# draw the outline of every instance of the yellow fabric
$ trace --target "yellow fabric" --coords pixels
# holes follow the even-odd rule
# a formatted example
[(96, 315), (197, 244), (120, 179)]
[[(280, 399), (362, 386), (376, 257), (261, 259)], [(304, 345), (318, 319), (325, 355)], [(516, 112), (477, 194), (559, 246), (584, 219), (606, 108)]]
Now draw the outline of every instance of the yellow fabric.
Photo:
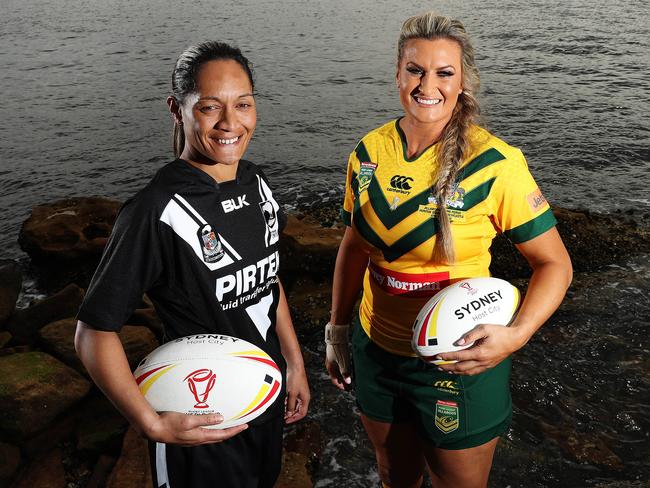
[(433, 217), (437, 205), (431, 193), (437, 168), (435, 144), (414, 160), (406, 159), (404, 136), (394, 120), (366, 135), (349, 157), (343, 213), (345, 224), (352, 225), (372, 246), (369, 269), (365, 273), (360, 314), (361, 324), (371, 339), (381, 347), (395, 354), (414, 356), (410, 344), (413, 321), (428, 298), (451, 281), (472, 277), (489, 276), (490, 244), (498, 232), (503, 232), (516, 243), (532, 239), (557, 223), (529, 171), (523, 153), (478, 126), (471, 131), (472, 152), (459, 171), (459, 186), (447, 205), (451, 220), (456, 262), (452, 266), (431, 262), (438, 220)]

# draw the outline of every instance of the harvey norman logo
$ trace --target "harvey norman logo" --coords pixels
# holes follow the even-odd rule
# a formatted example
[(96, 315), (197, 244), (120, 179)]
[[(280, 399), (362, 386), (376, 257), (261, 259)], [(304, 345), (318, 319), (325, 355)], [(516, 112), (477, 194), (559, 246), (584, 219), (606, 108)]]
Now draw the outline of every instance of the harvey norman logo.
[(449, 272), (427, 273), (405, 273), (389, 270), (370, 263), (368, 268), (371, 279), (385, 292), (391, 295), (398, 295), (412, 297), (429, 297), (433, 295), (449, 284)]

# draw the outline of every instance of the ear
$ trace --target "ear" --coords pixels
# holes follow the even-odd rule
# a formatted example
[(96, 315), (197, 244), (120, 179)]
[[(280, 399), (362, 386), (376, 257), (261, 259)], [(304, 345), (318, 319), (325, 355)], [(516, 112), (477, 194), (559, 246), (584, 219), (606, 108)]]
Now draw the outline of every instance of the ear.
[(182, 116), (180, 106), (175, 97), (169, 96), (166, 100), (169, 110), (176, 124), (182, 125)]

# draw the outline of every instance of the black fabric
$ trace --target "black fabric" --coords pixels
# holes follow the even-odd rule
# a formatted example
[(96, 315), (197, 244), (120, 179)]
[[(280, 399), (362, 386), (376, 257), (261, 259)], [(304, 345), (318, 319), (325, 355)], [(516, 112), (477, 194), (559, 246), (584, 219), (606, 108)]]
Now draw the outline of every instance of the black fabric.
[(162, 455), (156, 442), (149, 442), (149, 448), (152, 470), (154, 488), (273, 488), (280, 472), (281, 465), (283, 430), (284, 423), (281, 416), (264, 424), (249, 429), (223, 442), (192, 447), (184, 447), (168, 444), (164, 445), (165, 462), (161, 463), (157, 456)]
[[(278, 234), (286, 222), (286, 217), (271, 194), (265, 177), (257, 166), (247, 161), (240, 161), (235, 180), (219, 184), (204, 172), (180, 159), (161, 168), (147, 186), (125, 203), (120, 212), (102, 258), (88, 289), (77, 318), (97, 330), (119, 331), (147, 293), (164, 325), (164, 342), (187, 335), (216, 333), (233, 336), (253, 343), (269, 354), (281, 368), (284, 379), (286, 367), (275, 330), (276, 311), (279, 298), (278, 265)], [(273, 406), (253, 423), (261, 423), (283, 412), (284, 382), (283, 389)]]

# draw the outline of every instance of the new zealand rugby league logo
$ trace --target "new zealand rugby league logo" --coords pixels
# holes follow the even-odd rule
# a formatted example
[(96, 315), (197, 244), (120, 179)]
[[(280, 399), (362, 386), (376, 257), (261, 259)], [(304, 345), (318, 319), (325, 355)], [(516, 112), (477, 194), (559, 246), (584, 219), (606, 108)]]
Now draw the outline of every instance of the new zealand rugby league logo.
[(279, 229), (278, 216), (279, 206), (273, 197), (270, 189), (264, 180), (257, 174), (258, 182), (258, 187), (260, 198), (260, 202), (259, 204), (261, 212), (266, 224), (265, 235), (265, 243), (267, 247), (277, 243), (279, 239)]
[(209, 224), (206, 224), (199, 228), (198, 235), (203, 255), (204, 262), (213, 263), (219, 261), (224, 256), (225, 252), (219, 239)]

